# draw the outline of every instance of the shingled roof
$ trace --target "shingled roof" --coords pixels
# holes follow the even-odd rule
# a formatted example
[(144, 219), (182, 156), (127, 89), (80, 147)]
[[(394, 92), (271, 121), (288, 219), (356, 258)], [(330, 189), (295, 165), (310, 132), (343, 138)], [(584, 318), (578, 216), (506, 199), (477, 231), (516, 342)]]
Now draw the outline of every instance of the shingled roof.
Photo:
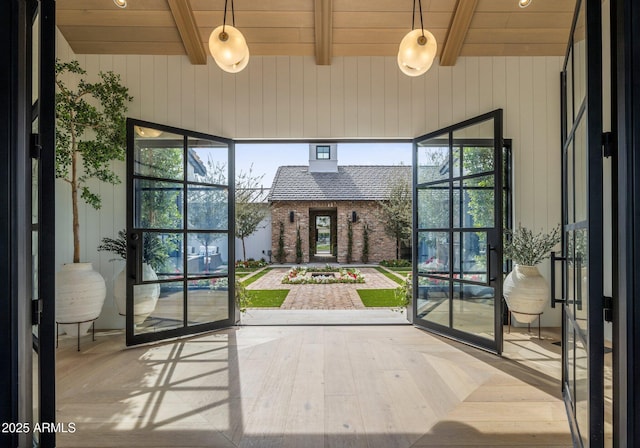
[(395, 179), (406, 179), (409, 183), (411, 179), (411, 166), (350, 166), (338, 166), (338, 173), (330, 173), (308, 172), (308, 166), (283, 166), (279, 167), (274, 179), (268, 201), (330, 200), (335, 201), (358, 200), (385, 200), (388, 196), (390, 187)]

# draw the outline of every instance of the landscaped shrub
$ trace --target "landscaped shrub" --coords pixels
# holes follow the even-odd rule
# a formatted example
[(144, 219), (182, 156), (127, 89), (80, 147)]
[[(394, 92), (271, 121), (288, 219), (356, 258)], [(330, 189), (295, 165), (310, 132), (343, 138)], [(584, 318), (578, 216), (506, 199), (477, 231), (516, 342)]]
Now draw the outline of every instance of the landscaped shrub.
[(235, 266), (238, 269), (253, 269), (260, 268), (266, 266), (267, 266), (268, 263), (262, 259), (259, 261), (249, 258), (251, 259), (249, 259), (245, 261), (240, 260), (236, 261)]
[(362, 261), (363, 263), (367, 263), (369, 259), (369, 228), (367, 224), (365, 223), (363, 227), (363, 242), (362, 257)]
[(297, 227), (296, 236), (296, 263), (302, 263), (303, 258), (302, 241), (300, 231), (300, 227)]
[(279, 223), (279, 228), (278, 247), (277, 251), (275, 255), (276, 260), (280, 263), (284, 263), (286, 260), (286, 255), (284, 239), (284, 224), (281, 220)]
[(312, 273), (325, 272), (337, 272), (338, 276), (330, 275), (311, 275), (308, 267), (292, 267), (282, 279), (282, 284), (321, 284), (344, 283), (365, 283), (364, 277), (358, 269), (352, 268), (347, 269), (337, 267), (332, 269), (328, 264), (325, 268), (319, 269), (314, 268)]
[(380, 265), (387, 267), (411, 267), (411, 262), (407, 260), (401, 259), (392, 259), (388, 260), (381, 260)]
[(352, 262), (353, 254), (353, 235), (352, 222), (349, 220), (347, 220), (348, 227), (347, 228), (347, 252), (346, 259), (347, 263), (351, 263)]

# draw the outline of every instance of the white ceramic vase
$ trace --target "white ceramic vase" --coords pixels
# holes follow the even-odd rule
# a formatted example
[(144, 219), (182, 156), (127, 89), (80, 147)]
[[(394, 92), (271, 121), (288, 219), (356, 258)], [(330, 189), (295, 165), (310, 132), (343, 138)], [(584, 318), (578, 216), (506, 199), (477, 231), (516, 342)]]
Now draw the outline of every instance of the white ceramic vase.
[(541, 275), (536, 266), (528, 266), (515, 264), (514, 268), (507, 276), (503, 285), (503, 294), (509, 308), (513, 316), (518, 322), (525, 323), (532, 323), (544, 309), (549, 299), (549, 287), (546, 281)]
[[(135, 293), (134, 304), (134, 324), (141, 324), (155, 309), (160, 293), (160, 284), (146, 284), (144, 285), (137, 285), (134, 289)], [(120, 315), (126, 316), (126, 268), (123, 268), (114, 280), (114, 300), (117, 308)], [(152, 267), (148, 263), (143, 263), (143, 277), (147, 282), (159, 279)]]
[(79, 328), (80, 334), (85, 334), (92, 324), (92, 320), (98, 318), (101, 312), (106, 295), (106, 287), (104, 279), (97, 271), (93, 270), (92, 263), (73, 263), (63, 265), (62, 269), (56, 274), (56, 321), (61, 324), (58, 330), (72, 336), (78, 336), (78, 322), (82, 322)]

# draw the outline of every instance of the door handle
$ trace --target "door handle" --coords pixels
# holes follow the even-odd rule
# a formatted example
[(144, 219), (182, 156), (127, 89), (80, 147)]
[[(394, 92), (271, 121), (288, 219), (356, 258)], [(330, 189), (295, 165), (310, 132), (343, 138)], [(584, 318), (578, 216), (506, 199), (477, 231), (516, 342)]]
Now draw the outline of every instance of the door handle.
[(550, 299), (551, 303), (550, 304), (552, 308), (555, 308), (556, 303), (564, 303), (567, 301), (564, 299), (557, 299), (555, 295), (556, 285), (555, 287), (556, 279), (555, 270), (556, 262), (560, 261), (560, 262), (564, 263), (567, 259), (566, 257), (556, 256), (556, 252), (551, 252), (551, 262), (550, 285)]
[(130, 233), (130, 238), (129, 247), (132, 251), (132, 256), (127, 261), (127, 268), (129, 273), (129, 277), (137, 283), (140, 281), (142, 273), (141, 264), (139, 259), (141, 252), (139, 246), (141, 242), (139, 233)]
[(492, 282), (496, 282), (496, 277), (491, 277), (491, 252), (496, 250), (495, 249), (495, 248), (488, 244), (487, 247), (487, 285), (488, 285)]

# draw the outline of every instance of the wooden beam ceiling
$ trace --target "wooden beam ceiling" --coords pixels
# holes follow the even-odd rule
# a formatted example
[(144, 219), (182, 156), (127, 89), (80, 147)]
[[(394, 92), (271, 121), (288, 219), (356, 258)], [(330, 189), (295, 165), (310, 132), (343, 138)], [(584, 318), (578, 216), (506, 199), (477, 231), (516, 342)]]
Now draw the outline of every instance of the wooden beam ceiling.
[(447, 35), (442, 50), (440, 57), (440, 66), (454, 66), (460, 53), (472, 20), (478, 1), (476, 0), (457, 0)]
[(333, 39), (332, 38), (333, 29), (332, 20), (333, 13), (332, 0), (315, 0), (315, 9), (314, 13), (315, 23), (315, 56), (317, 65), (331, 65)]
[(190, 62), (195, 65), (205, 65), (207, 62), (207, 56), (200, 38), (199, 32), (191, 5), (190, 0), (167, 0), (177, 27)]

